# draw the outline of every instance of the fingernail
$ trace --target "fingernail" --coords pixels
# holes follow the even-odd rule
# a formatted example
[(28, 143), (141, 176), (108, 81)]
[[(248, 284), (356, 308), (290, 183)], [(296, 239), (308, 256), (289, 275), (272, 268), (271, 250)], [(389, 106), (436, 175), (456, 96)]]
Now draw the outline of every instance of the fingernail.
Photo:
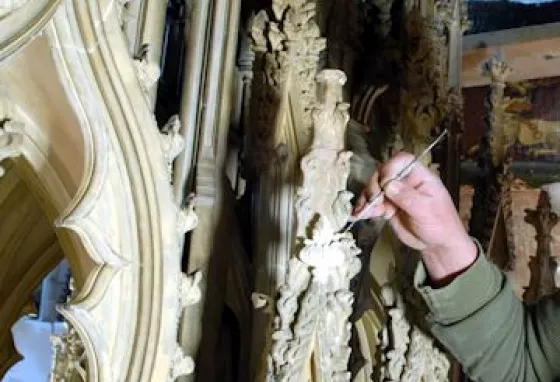
[(398, 181), (395, 180), (386, 185), (385, 191), (388, 196), (395, 196), (400, 192), (402, 188), (402, 184)]

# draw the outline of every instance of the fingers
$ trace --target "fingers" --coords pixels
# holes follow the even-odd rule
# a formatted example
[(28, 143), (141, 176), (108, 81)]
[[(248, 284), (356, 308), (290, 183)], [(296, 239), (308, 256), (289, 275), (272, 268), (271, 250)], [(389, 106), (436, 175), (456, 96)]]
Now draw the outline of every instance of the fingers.
[(389, 224), (390, 224), (393, 230), (399, 239), (401, 241), (409, 247), (420, 251), (426, 249), (426, 244), (413, 234), (406, 228), (397, 214), (389, 220)]
[[(383, 185), (391, 179), (393, 179), (410, 163), (416, 158), (412, 154), (404, 152), (400, 152), (392, 158), (392, 159), (379, 169), (379, 173), (377, 176), (378, 183)], [(436, 176), (420, 162), (416, 162), (408, 171), (410, 172), (402, 180), (412, 187), (417, 189), (425, 183), (439, 182), (439, 178)]]
[(422, 215), (422, 211), (429, 207), (426, 204), (429, 197), (423, 194), (415, 188), (404, 182), (393, 180), (386, 186), (385, 193), (386, 197), (397, 207), (412, 217), (416, 217)]
[(370, 198), (368, 190), (363, 190), (353, 210), (352, 214), (354, 218), (363, 219), (370, 219), (385, 215), (385, 213), (387, 203), (381, 202), (371, 206), (368, 206), (368, 202)]

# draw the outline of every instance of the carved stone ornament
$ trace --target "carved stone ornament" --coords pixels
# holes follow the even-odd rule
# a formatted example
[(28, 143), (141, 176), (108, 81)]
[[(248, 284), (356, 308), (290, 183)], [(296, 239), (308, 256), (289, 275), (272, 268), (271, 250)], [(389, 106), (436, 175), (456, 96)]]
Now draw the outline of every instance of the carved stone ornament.
[(526, 209), (526, 214), (525, 221), (533, 226), (536, 230), (537, 250), (536, 254), (532, 256), (529, 265), (531, 276), (529, 284), (526, 288), (523, 297), (526, 302), (535, 302), (542, 297), (554, 294), (557, 289), (554, 278), (557, 266), (552, 256), (551, 249), (552, 237), (551, 233), (553, 228), (559, 223), (559, 217), (556, 213), (552, 211), (549, 194), (545, 191), (541, 191), (538, 204), (536, 209), (532, 210)]
[(53, 365), (50, 378), (50, 382), (62, 382), (75, 381), (78, 377), (82, 382), (87, 382), (86, 373), (86, 353), (82, 342), (76, 330), (68, 324), (69, 328), (67, 333), (62, 335), (55, 335), (50, 338), (54, 349), (53, 361)]
[[(415, 153), (419, 153), (423, 151), (431, 139), (432, 129), (441, 123), (447, 111), (447, 90), (442, 87), (443, 69), (441, 64), (440, 53), (444, 48), (439, 45), (439, 40), (435, 38), (433, 28), (419, 10), (415, 9), (406, 15), (405, 24), (406, 37), (404, 46), (405, 52), (403, 60), (404, 69), (402, 93), (402, 115), (400, 123), (403, 142), (406, 150)], [(424, 161), (427, 166), (432, 161), (429, 154)]]
[(199, 302), (201, 298), (201, 291), (199, 285), (202, 279), (202, 272), (197, 271), (190, 275), (182, 274), (181, 281), (181, 290), (180, 294), (181, 298), (181, 306), (184, 308), (195, 304)]
[(487, 73), (491, 78), (491, 91), (487, 106), (489, 115), (489, 124), (490, 132), (489, 137), (493, 164), (497, 167), (504, 165), (507, 148), (505, 130), (505, 112), (506, 100), (504, 97), (504, 93), (506, 86), (506, 80), (512, 71), (511, 67), (504, 61), (494, 58), (487, 64)]
[(190, 194), (187, 198), (185, 205), (179, 211), (177, 220), (178, 232), (182, 234), (189, 232), (193, 230), (197, 227), (199, 220), (197, 215), (195, 211), (196, 197), (194, 194)]
[(150, 46), (146, 43), (140, 50), (136, 56), (135, 56), (133, 61), (137, 76), (141, 86), (144, 92), (148, 95), (153, 87), (157, 82), (161, 74), (161, 70), (158, 64), (150, 61), (150, 57), (149, 52)]
[(251, 33), (253, 40), (253, 49), (256, 54), (254, 83), (253, 88), (254, 100), (253, 105), (259, 105), (253, 109), (253, 121), (256, 129), (254, 166), (259, 167), (270, 162), (267, 158), (277, 158), (281, 155), (271, 143), (277, 118), (286, 95), (286, 91), (295, 93), (301, 112), (298, 123), (303, 127), (296, 132), (303, 141), (302, 147), (307, 148), (305, 142), (310, 140), (313, 121), (311, 116), (316, 100), (315, 77), (320, 53), (325, 49), (326, 41), (321, 35), (315, 20), (316, 10), (316, 2), (312, 0), (273, 0), (270, 12), (262, 11), (255, 16), (252, 24)]
[(161, 143), (168, 169), (169, 177), (172, 178), (172, 170), (173, 162), (175, 159), (181, 152), (184, 148), (184, 139), (180, 133), (181, 123), (180, 119), (178, 115), (173, 115), (168, 121), (161, 130)]
[(20, 8), (30, 0), (0, 0), (0, 20)]
[[(23, 124), (7, 119), (0, 122), (0, 163), (7, 158), (14, 158), (21, 155), (21, 148), (23, 140)], [(0, 165), (0, 178), (4, 175), (5, 171)]]
[[(279, 290), (279, 298), (276, 305), (277, 314), (275, 319), (272, 350), (269, 359), (268, 381), (301, 381), (314, 374), (322, 381), (350, 381), (350, 373), (347, 368), (350, 351), (349, 343), (351, 324), (347, 321), (352, 311), (353, 295), (349, 288), (350, 280), (360, 271), (361, 263), (357, 257), (359, 251), (350, 233), (339, 233), (351, 213), (350, 194), (345, 190), (349, 169), (350, 152), (344, 151), (344, 134), (348, 118), (348, 104), (341, 103), (341, 89), (346, 79), (343, 71), (325, 70), (317, 77), (322, 89), (321, 105), (312, 113), (315, 125), (312, 149), (302, 160), (303, 184), (299, 190), (296, 204), (298, 233), (302, 246), (298, 254), (290, 260), (286, 280)], [(311, 364), (316, 365), (314, 371), (308, 370)]]
[(390, 283), (382, 287), (381, 295), (384, 306), (388, 309), (387, 314), (388, 318), (386, 326), (379, 333), (381, 356), (381, 363), (379, 369), (379, 382), (415, 382), (419, 381), (434, 382), (441, 382), (448, 381), (448, 375), (450, 363), (445, 354), (434, 346), (433, 339), (426, 334), (418, 327), (410, 323), (406, 315), (406, 308), (402, 296)]
[(176, 345), (172, 360), (172, 367), (170, 373), (168, 377), (167, 382), (174, 382), (178, 378), (182, 376), (186, 376), (192, 374), (195, 369), (195, 365), (194, 360), (190, 357), (185, 355), (183, 351), (179, 345)]

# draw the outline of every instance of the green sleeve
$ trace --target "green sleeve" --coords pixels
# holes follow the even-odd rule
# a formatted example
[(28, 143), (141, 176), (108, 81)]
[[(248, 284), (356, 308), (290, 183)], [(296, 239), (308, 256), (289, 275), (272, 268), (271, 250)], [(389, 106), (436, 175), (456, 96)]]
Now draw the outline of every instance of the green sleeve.
[(504, 274), (481, 254), (469, 269), (444, 288), (434, 289), (428, 285), (426, 271), (421, 263), (415, 274), (415, 286), (424, 298), (431, 312), (428, 317), (433, 333), (463, 366), (467, 374), (476, 382), (547, 382), (560, 381), (560, 298), (557, 296), (540, 301), (537, 305), (525, 305), (515, 296), (510, 282)]

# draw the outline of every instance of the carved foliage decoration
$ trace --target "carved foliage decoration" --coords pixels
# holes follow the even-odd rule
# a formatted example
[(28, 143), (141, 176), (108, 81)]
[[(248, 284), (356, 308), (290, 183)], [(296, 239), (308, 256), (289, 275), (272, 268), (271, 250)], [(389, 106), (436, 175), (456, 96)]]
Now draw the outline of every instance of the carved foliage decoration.
[(390, 283), (382, 287), (382, 297), (383, 303), (387, 309), (388, 319), (386, 325), (380, 334), (381, 363), (379, 369), (379, 382), (415, 382), (419, 381), (440, 382), (448, 381), (448, 375), (450, 363), (445, 354), (435, 347), (433, 338), (426, 334), (418, 327), (409, 321), (402, 295)]
[(488, 65), (488, 74), (492, 77), (491, 91), (486, 101), (487, 113), (486, 117), (487, 131), (481, 142), (478, 158), (478, 165), (481, 171), (481, 175), (477, 182), (473, 199), (473, 207), (470, 225), (470, 233), (479, 240), (484, 249), (488, 249), (501, 196), (501, 186), (500, 177), (508, 171), (507, 151), (508, 147), (504, 133), (505, 109), (506, 100), (504, 98), (505, 82), (507, 75), (512, 71), (505, 62), (493, 58)]
[[(296, 103), (301, 110), (301, 118), (302, 128), (296, 132), (302, 141), (300, 147), (305, 149), (310, 138), (312, 119), (311, 113), (315, 105), (315, 77), (320, 53), (325, 49), (326, 41), (320, 37), (320, 30), (315, 21), (316, 3), (312, 0), (274, 0), (270, 11), (263, 10), (255, 16), (251, 30), (253, 41), (253, 48), (256, 53), (253, 99), (252, 121), (255, 126), (255, 157), (257, 167), (268, 162), (268, 154), (274, 154), (274, 147), (270, 147), (278, 117), (282, 113), (288, 97), (297, 99)], [(285, 94), (292, 91), (296, 89), (296, 94)]]
[(310, 359), (314, 356), (316, 368), (313, 373), (321, 380), (336, 381), (350, 381), (350, 376), (347, 367), (350, 351), (349, 344), (351, 324), (347, 321), (352, 311), (353, 295), (349, 288), (350, 280), (360, 271), (361, 263), (357, 257), (359, 251), (350, 233), (338, 233), (348, 219), (351, 210), (350, 195), (345, 189), (349, 170), (349, 158), (351, 153), (344, 151), (344, 133), (348, 119), (348, 104), (340, 103), (342, 86), (346, 80), (343, 71), (322, 71), (318, 81), (324, 87), (322, 103), (314, 112), (314, 137), (311, 151), (302, 159), (303, 185), (298, 192), (296, 207), (298, 218), (298, 237), (302, 245), (297, 255), (290, 260), (285, 284), (280, 287), (272, 349), (269, 359), (269, 372), (268, 377), (270, 381), (301, 381), (309, 371)]
[(145, 92), (146, 96), (148, 96), (151, 90), (157, 82), (161, 74), (161, 70), (158, 64), (150, 61), (150, 44), (145, 44), (136, 55), (133, 62), (136, 72), (139, 81), (143, 91)]
[(413, 152), (419, 152), (424, 149), (431, 136), (431, 130), (440, 124), (447, 110), (447, 91), (443, 92), (441, 79), (442, 75), (439, 54), (442, 48), (438, 48), (438, 42), (433, 36), (433, 31), (429, 23), (419, 10), (414, 9), (406, 15), (405, 24), (406, 37), (405, 41), (403, 62), (404, 68), (402, 96), (402, 107), (401, 134), (406, 149)]

